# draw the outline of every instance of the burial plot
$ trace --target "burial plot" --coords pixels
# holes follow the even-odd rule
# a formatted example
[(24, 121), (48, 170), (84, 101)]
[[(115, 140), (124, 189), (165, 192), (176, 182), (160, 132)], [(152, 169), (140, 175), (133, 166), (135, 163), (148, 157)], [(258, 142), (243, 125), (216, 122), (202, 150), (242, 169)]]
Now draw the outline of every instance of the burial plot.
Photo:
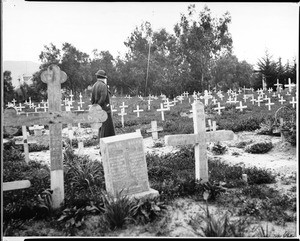
[(201, 182), (208, 182), (208, 171), (207, 150), (207, 146), (206, 142), (226, 141), (234, 139), (234, 134), (232, 131), (224, 130), (214, 131), (210, 132), (206, 132), (204, 106), (201, 102), (197, 101), (192, 104), (193, 108), (193, 116), (194, 130), (194, 134), (169, 135), (165, 136), (165, 144), (174, 146), (189, 145), (195, 145), (194, 150), (195, 148), (195, 175), (197, 180), (201, 180)]
[(91, 108), (89, 113), (81, 113), (79, 112), (75, 113), (69, 112), (69, 113), (61, 111), (61, 83), (67, 80), (67, 76), (57, 65), (50, 65), (46, 71), (42, 72), (41, 77), (42, 81), (48, 85), (48, 100), (49, 104), (48, 108), (49, 112), (36, 113), (30, 116), (17, 115), (16, 110), (10, 108), (4, 111), (3, 126), (25, 126), (38, 124), (39, 125), (49, 125), (50, 152), (51, 170), (51, 188), (53, 191), (52, 197), (54, 209), (59, 208), (64, 199), (64, 188), (63, 167), (62, 144), (62, 123), (89, 123), (102, 122), (107, 119), (107, 115), (105, 111), (103, 111), (99, 105), (95, 105), (94, 108)]
[(121, 195), (127, 195), (133, 197), (140, 198), (153, 197), (158, 195), (158, 191), (150, 188), (149, 186), (147, 168), (143, 139), (139, 131), (134, 133), (131, 133), (108, 137), (100, 139), (100, 145), (102, 156), (102, 161), (104, 169), (106, 190), (107, 192), (115, 197), (121, 192)]

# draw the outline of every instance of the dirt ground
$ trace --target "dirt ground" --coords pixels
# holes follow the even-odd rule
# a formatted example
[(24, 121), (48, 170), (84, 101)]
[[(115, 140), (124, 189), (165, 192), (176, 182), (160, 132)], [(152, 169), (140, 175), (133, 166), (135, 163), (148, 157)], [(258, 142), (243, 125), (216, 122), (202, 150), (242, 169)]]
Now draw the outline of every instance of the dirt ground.
[[(297, 156), (297, 148), (292, 146), (286, 142), (282, 142), (280, 137), (274, 137), (262, 135), (258, 135), (254, 132), (241, 132), (236, 134), (234, 140), (221, 143), (228, 147), (227, 152), (223, 155), (215, 156), (208, 150), (208, 156), (220, 158), (224, 161), (228, 163), (243, 165), (246, 167), (252, 166), (267, 169), (277, 174), (277, 183), (268, 185), (286, 193), (292, 186), (296, 186), (296, 173), (298, 169)], [(161, 220), (159, 225), (154, 226), (151, 224), (143, 226), (135, 225), (130, 226), (125, 229), (115, 231), (110, 233), (109, 236), (124, 237), (132, 237), (136, 236), (143, 237), (157, 236), (178, 237), (194, 237), (198, 236), (189, 224), (190, 219), (200, 212), (203, 212), (204, 203), (197, 202), (187, 198), (176, 200), (172, 206), (168, 206), (168, 214)], [(247, 140), (258, 141), (268, 140), (272, 142), (274, 147), (268, 153), (262, 154), (253, 154), (247, 153), (242, 149), (235, 147), (238, 142)], [(261, 224), (264, 228), (268, 225), (269, 233), (273, 234), (282, 235), (286, 232), (296, 235), (296, 223), (288, 223), (284, 226), (280, 226), (269, 222), (261, 222), (253, 224), (253, 233), (249, 233), (249, 236), (255, 236), (255, 232), (254, 228)], [(154, 142), (150, 136), (149, 138), (144, 138), (145, 152), (158, 154), (158, 155), (177, 151), (176, 148), (168, 146), (159, 147), (154, 147)], [(91, 159), (101, 161), (99, 150), (94, 146), (85, 148), (78, 154), (89, 155)], [(87, 219), (88, 225), (87, 229), (81, 231), (80, 236), (93, 236), (92, 228), (97, 222), (97, 217), (91, 217)], [(42, 160), (49, 164), (50, 155), (48, 151), (30, 153), (30, 159)], [(213, 205), (209, 205), (210, 211), (217, 216), (225, 212), (219, 208)], [(158, 140), (163, 143), (163, 139)], [(78, 153), (77, 148), (74, 153)], [(238, 153), (238, 155), (233, 155), (233, 153)], [(162, 227), (158, 231), (157, 227)], [(66, 133), (66, 129), (63, 133)]]

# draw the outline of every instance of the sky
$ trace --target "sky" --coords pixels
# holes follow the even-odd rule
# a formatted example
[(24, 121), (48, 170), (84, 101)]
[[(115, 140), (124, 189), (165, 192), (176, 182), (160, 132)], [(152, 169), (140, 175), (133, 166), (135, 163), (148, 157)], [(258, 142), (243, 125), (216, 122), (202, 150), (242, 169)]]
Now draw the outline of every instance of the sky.
[(230, 14), (232, 20), (228, 28), (233, 40), (233, 54), (237, 56), (240, 61), (246, 60), (250, 64), (256, 64), (258, 60), (264, 57), (267, 50), (276, 61), (280, 56), (284, 65), (287, 60), (298, 58), (299, 38), (299, 3), (269, 2), (264, 3), (238, 2), (159, 2), (41, 2), (27, 2), (23, 0), (2, 0), (2, 60), (29, 61), (40, 63), (39, 54), (44, 50), (44, 46), (48, 46), (52, 43), (61, 50), (63, 43), (68, 42), (80, 51), (88, 54), (92, 57), (92, 50), (109, 51), (114, 57), (124, 54), (127, 50), (124, 43), (137, 26), (146, 21), (150, 22), (154, 31), (164, 28), (171, 34), (175, 24), (179, 22), (181, 14), (187, 14), (187, 8), (189, 4), (195, 4), (197, 13), (201, 11), (206, 4), (210, 9), (213, 17), (221, 18), (227, 10)]

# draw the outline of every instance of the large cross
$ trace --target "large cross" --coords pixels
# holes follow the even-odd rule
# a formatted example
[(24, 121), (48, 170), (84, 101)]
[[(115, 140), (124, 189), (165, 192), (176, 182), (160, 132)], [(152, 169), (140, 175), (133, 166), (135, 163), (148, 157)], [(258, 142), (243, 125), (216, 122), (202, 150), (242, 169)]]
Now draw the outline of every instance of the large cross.
[(201, 179), (201, 182), (208, 182), (208, 169), (207, 150), (207, 146), (206, 142), (225, 141), (234, 139), (234, 133), (229, 130), (222, 130), (210, 132), (206, 132), (204, 106), (201, 102), (197, 101), (192, 104), (193, 108), (193, 116), (194, 130), (194, 134), (169, 135), (165, 136), (165, 141), (166, 145), (178, 146), (181, 145), (195, 145), (195, 171), (196, 179), (199, 180)]
[(95, 123), (104, 122), (107, 118), (107, 114), (99, 105), (95, 105), (90, 109), (89, 113), (78, 112), (74, 113), (61, 111), (61, 83), (66, 82), (67, 76), (65, 72), (61, 71), (59, 67), (55, 65), (50, 65), (46, 71), (42, 72), (41, 77), (42, 81), (48, 85), (48, 97), (49, 107), (48, 112), (35, 113), (29, 116), (17, 115), (16, 110), (14, 109), (8, 109), (4, 111), (3, 126), (19, 126), (42, 125), (49, 125), (50, 152), (51, 170), (50, 176), (51, 178), (51, 188), (53, 191), (52, 198), (53, 204), (53, 208), (56, 209), (60, 207), (64, 200), (64, 190), (63, 167), (62, 144), (62, 123)]

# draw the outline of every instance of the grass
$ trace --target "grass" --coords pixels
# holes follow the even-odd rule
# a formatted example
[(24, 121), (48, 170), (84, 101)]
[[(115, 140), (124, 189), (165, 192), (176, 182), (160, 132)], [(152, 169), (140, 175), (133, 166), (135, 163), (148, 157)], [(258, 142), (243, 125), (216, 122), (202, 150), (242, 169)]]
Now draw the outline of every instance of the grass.
[[(210, 182), (205, 185), (198, 182), (195, 178), (194, 149), (190, 146), (184, 147), (177, 153), (160, 156), (153, 154), (146, 154), (150, 186), (160, 192), (160, 200), (150, 200), (140, 203), (132, 203), (124, 197), (115, 202), (102, 194), (105, 190), (103, 168), (101, 163), (89, 160), (88, 156), (78, 156), (73, 153), (67, 138), (64, 143), (64, 161), (66, 200), (64, 207), (57, 213), (49, 214), (44, 219), (47, 225), (59, 232), (59, 228), (55, 223), (59, 220), (60, 226), (64, 228), (64, 233), (68, 235), (75, 235), (81, 229), (85, 228), (85, 216), (90, 215), (100, 215), (101, 223), (99, 232), (102, 236), (110, 229), (123, 227), (127, 222), (140, 223), (155, 222), (156, 218), (164, 213), (164, 204), (170, 204), (178, 197), (190, 197), (199, 202), (203, 201), (203, 194), (208, 192), (209, 196), (207, 201), (225, 207), (231, 204), (237, 209), (236, 214), (240, 213), (284, 225), (285, 222), (294, 221), (293, 217), (288, 213), (296, 211), (296, 201), (294, 197), (281, 195), (274, 190), (265, 188), (263, 184), (275, 183), (275, 176), (267, 170), (255, 168), (243, 168), (237, 165), (232, 166), (217, 160), (208, 159), (209, 178)], [(10, 142), (4, 145), (3, 162), (3, 176), (5, 181), (28, 179), (32, 182), (32, 186), (26, 190), (19, 190), (4, 193), (3, 211), (6, 230), (6, 234), (18, 233), (23, 224), (20, 220), (20, 211), (25, 212), (27, 207), (30, 215), (23, 216), (26, 221), (37, 218), (37, 198), (39, 194), (50, 186), (50, 171), (48, 167), (37, 162), (25, 163), (21, 148)], [(160, 100), (154, 100), (151, 104), (151, 110), (147, 111), (147, 104), (137, 98), (128, 99), (122, 98), (112, 99), (113, 104), (118, 107), (124, 100), (129, 107), (125, 110), (128, 114), (125, 118), (125, 128), (121, 127), (120, 117), (114, 112), (114, 117), (117, 134), (132, 132), (139, 128), (144, 137), (150, 137), (151, 133), (145, 131), (151, 128), (151, 120), (158, 120), (158, 126), (163, 126), (163, 131), (159, 135), (186, 133), (193, 133), (193, 123), (191, 118), (185, 117), (179, 117), (182, 112), (188, 113), (191, 107), (186, 98), (182, 105), (176, 105), (164, 114), (166, 121), (161, 120), (161, 114), (154, 109), (160, 108)], [(248, 102), (248, 110), (241, 112), (236, 110), (235, 105), (231, 105), (221, 102), (226, 108), (219, 117), (212, 104), (204, 108), (212, 121), (216, 120), (219, 129), (227, 129), (235, 131), (247, 131), (260, 130), (261, 124), (271, 118), (280, 105), (276, 103), (269, 112), (264, 105), (257, 107)], [(137, 104), (144, 110), (138, 119), (132, 111)], [(229, 219), (215, 220), (216, 226), (229, 225)], [(248, 175), (248, 187), (241, 178), (244, 173)], [(85, 145), (95, 145), (94, 139), (86, 140)], [(215, 146), (217, 152), (221, 154), (225, 149), (220, 146)], [(250, 143), (238, 143), (239, 148), (245, 148)], [(78, 147), (76, 139), (72, 141), (72, 148)], [(221, 234), (216, 228), (211, 227), (211, 231)], [(161, 147), (162, 143), (156, 143), (154, 147)], [(89, 127), (89, 124), (82, 124), (83, 127)], [(242, 228), (238, 232), (242, 235)], [(40, 147), (36, 146), (35, 151)], [(223, 188), (227, 188), (225, 192)]]

